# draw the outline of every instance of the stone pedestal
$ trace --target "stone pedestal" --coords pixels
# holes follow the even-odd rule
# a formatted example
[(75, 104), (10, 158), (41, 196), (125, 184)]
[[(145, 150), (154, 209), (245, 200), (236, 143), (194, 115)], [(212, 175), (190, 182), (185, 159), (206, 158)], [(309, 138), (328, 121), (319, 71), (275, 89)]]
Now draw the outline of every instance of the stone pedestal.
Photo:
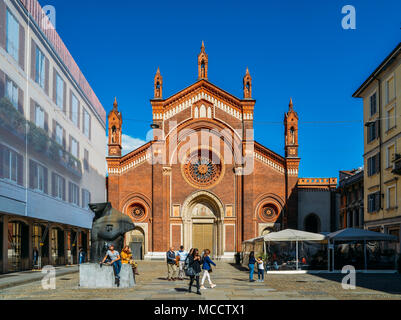
[[(100, 264), (87, 263), (79, 265), (80, 280), (79, 284), (80, 288), (117, 288), (115, 281), (114, 271), (112, 266), (104, 265), (100, 268)], [(131, 265), (127, 264), (123, 264), (121, 269), (120, 276), (120, 284), (119, 288), (129, 288), (135, 286), (135, 281), (134, 276)]]

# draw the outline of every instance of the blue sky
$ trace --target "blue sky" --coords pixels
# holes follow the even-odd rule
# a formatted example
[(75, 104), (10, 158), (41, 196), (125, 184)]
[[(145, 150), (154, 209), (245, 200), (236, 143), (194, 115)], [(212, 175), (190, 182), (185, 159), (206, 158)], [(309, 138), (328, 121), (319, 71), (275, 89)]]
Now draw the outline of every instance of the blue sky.
[[(268, 1), (206, 0), (202, 1), (164, 0), (143, 1), (69, 0), (40, 0), (41, 6), (49, 4), (56, 7), (57, 30), (108, 113), (116, 95), (124, 118), (123, 133), (132, 138), (125, 141), (133, 146), (145, 139), (152, 119), (150, 100), (153, 95), (153, 77), (159, 65), (164, 79), (163, 97), (169, 97), (197, 80), (197, 55), (204, 39), (209, 59), (209, 81), (242, 99), (242, 81), (247, 65), (253, 78), (253, 96), (257, 100), (255, 108), (255, 140), (283, 156), (284, 141), (283, 116), (291, 96), (300, 119), (299, 130), (300, 177), (338, 177), (338, 171), (352, 169), (363, 165), (363, 127), (362, 100), (350, 97), (358, 87), (401, 40), (401, 0), (299, 1)], [(356, 10), (356, 30), (343, 30), (341, 24), (343, 16), (341, 10), (344, 5), (353, 5)]]

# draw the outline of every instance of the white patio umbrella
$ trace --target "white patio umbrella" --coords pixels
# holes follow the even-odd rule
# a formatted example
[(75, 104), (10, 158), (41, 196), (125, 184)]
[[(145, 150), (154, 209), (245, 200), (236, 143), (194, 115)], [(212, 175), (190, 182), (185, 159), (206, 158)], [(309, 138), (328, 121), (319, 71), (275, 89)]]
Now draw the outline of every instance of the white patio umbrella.
[(296, 241), (296, 267), (298, 271), (298, 241), (322, 241), (328, 238), (324, 235), (315, 233), (291, 229), (286, 229), (284, 230), (270, 233), (264, 236), (264, 241), (284, 242), (285, 241)]

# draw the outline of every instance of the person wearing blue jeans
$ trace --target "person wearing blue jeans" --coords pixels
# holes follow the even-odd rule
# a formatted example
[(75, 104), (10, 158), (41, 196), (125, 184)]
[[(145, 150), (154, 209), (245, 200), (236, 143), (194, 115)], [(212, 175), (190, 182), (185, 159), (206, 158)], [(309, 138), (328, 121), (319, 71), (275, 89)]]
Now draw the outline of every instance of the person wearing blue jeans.
[(254, 272), (254, 269), (256, 261), (254, 254), (254, 251), (253, 251), (251, 252), (250, 252), (248, 265), (249, 269), (249, 281), (251, 282), (255, 281), (253, 279)]
[(117, 286), (119, 287), (120, 283), (120, 278), (119, 274), (121, 270), (122, 265), (121, 262), (121, 258), (119, 254), (119, 252), (114, 249), (114, 245), (110, 245), (109, 249), (106, 254), (102, 262), (103, 263), (105, 262), (108, 257), (111, 261), (109, 262), (113, 267), (114, 272)]

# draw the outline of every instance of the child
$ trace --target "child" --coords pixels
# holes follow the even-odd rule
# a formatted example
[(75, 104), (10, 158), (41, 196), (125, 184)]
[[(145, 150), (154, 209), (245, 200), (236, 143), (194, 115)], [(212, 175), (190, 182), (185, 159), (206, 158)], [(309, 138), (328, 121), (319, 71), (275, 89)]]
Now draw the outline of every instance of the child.
[(262, 257), (260, 257), (262, 256), (258, 257), (257, 261), (258, 269), (258, 282), (264, 282), (264, 263)]

